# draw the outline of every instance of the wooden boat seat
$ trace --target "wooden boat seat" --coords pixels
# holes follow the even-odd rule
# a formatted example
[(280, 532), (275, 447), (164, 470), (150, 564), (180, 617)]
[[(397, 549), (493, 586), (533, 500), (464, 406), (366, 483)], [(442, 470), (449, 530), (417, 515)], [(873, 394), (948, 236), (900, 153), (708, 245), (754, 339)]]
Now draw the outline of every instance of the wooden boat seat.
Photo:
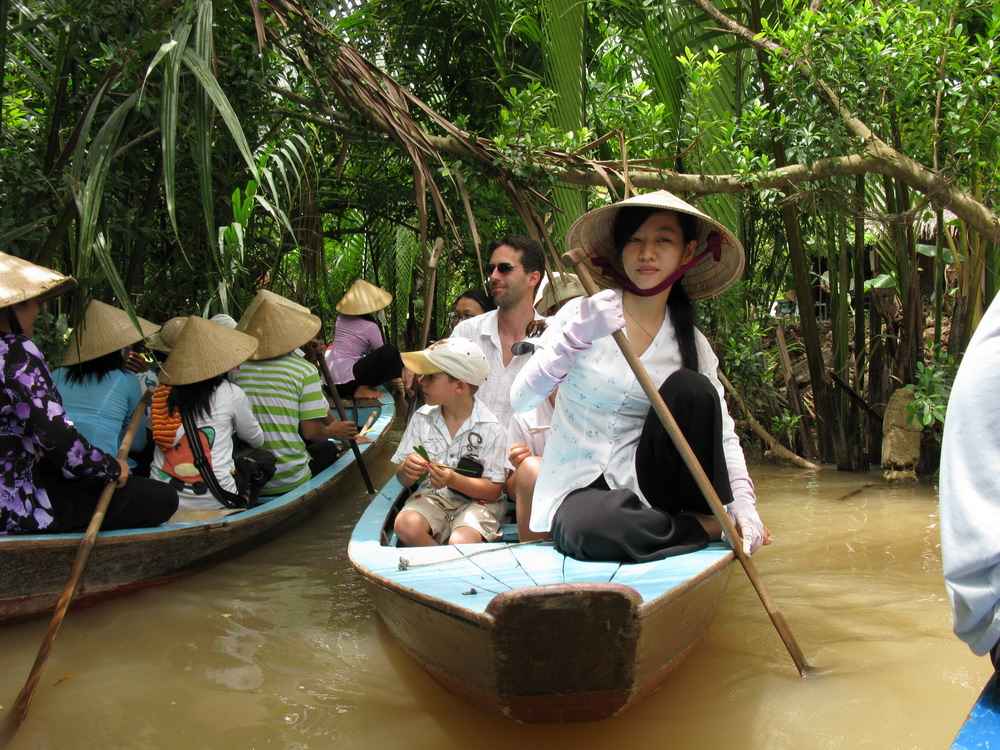
[(229, 515), (236, 513), (241, 512), (241, 509), (236, 509), (225, 508), (214, 510), (179, 510), (169, 519), (168, 523), (186, 523), (209, 522), (221, 519)]

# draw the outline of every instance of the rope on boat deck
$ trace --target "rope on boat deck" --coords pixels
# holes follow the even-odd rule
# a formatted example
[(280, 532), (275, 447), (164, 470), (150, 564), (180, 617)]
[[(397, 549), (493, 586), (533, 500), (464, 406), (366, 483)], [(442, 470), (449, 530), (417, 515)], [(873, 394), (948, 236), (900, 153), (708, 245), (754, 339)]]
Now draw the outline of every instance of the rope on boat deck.
[(471, 553), (467, 555), (461, 553), (456, 557), (424, 563), (411, 563), (407, 558), (400, 556), (398, 562), (398, 570), (403, 571), (418, 568), (428, 567), (468, 559), (476, 556), (503, 551), (523, 546), (540, 544), (549, 540), (533, 540), (530, 541), (507, 544), (501, 547), (496, 547)]

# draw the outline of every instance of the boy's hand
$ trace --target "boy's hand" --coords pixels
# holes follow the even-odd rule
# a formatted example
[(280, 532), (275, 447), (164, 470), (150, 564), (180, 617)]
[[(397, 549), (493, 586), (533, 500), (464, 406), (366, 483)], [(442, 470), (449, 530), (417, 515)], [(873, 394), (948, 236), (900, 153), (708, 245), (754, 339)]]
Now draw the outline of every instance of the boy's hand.
[(407, 486), (411, 485), (417, 482), (427, 471), (429, 463), (416, 453), (411, 453), (406, 458), (400, 468), (399, 472), (404, 481)]
[(437, 464), (429, 464), (430, 480), (433, 487), (437, 489), (443, 489), (448, 487), (450, 483), (454, 480), (455, 472), (452, 468), (441, 466)]
[(510, 462), (516, 470), (522, 462), (528, 457), (532, 455), (528, 446), (524, 443), (513, 443), (510, 448), (508, 457)]

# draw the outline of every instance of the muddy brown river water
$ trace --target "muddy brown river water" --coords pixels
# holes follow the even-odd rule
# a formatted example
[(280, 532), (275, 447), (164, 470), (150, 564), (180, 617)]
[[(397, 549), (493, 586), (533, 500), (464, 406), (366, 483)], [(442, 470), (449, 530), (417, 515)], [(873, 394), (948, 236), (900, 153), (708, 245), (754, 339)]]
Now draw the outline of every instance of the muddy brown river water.
[[(28, 716), (11, 748), (436, 748), (633, 747), (783, 749), (897, 748), (909, 750), (946, 748), (989, 673), (991, 667), (954, 638), (941, 576), (936, 494), (930, 485), (886, 486), (876, 476), (753, 467), (762, 511), (776, 542), (756, 557), (757, 566), (818, 674), (801, 681), (741, 569), (734, 569), (726, 599), (706, 637), (657, 693), (616, 719), (581, 725), (522, 726), (480, 711), (438, 686), (387, 636), (346, 556), (347, 541), (366, 500), (361, 483), (353, 478), (316, 518), (272, 543), (201, 573), (68, 615)], [(3, 627), (0, 655), (0, 703), (5, 714), (27, 674), (47, 623), (39, 621)], [(389, 474), (384, 459), (372, 473), (378, 482)]]

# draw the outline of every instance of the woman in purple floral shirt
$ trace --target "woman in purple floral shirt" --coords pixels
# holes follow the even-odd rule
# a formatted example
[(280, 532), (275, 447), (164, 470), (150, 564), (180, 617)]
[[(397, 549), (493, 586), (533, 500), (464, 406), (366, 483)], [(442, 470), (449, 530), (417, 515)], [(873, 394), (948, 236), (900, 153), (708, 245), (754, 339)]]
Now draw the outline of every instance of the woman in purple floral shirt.
[(168, 519), (177, 508), (177, 493), (169, 486), (150, 480), (129, 477), (127, 464), (91, 446), (67, 418), (44, 357), (30, 338), (42, 302), (68, 290), (75, 284), (71, 278), (0, 252), (0, 533), (64, 532), (85, 529), (102, 489), (109, 480), (118, 484), (103, 528), (117, 528), (158, 525)]

